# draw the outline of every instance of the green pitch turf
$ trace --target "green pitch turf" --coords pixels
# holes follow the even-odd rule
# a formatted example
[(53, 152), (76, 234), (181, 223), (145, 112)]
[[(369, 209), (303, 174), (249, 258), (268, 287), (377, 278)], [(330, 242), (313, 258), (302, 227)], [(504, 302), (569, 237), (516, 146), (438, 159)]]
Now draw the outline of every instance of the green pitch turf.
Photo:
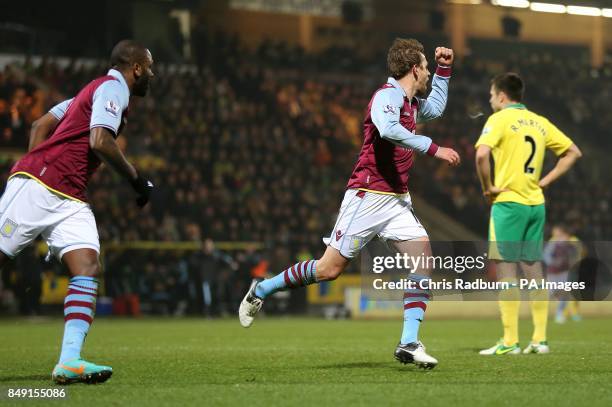
[[(327, 321), (312, 319), (260, 319), (248, 330), (241, 328), (236, 320), (165, 319), (119, 320), (98, 318), (95, 322), (86, 344), (84, 355), (96, 363), (113, 365), (115, 373), (109, 381), (100, 385), (73, 385), (65, 387), (69, 398), (51, 405), (107, 406), (208, 405), (249, 406), (295, 405), (440, 406), (612, 406), (612, 320), (600, 319), (550, 326), (549, 336), (552, 354), (493, 357), (478, 356), (477, 350), (492, 345), (499, 336), (499, 322), (495, 320), (469, 320), (427, 321), (422, 328), (422, 337), (432, 355), (439, 359), (440, 365), (432, 371), (422, 371), (411, 365), (401, 365), (393, 359), (392, 354), (400, 333), (400, 321)], [(7, 388), (49, 388), (51, 370), (56, 361), (62, 328), (62, 320), (33, 321), (13, 319), (0, 321), (0, 404), (6, 403)], [(522, 347), (526, 344), (531, 329), (527, 320), (521, 324)], [(28, 405), (19, 400), (15, 405)]]

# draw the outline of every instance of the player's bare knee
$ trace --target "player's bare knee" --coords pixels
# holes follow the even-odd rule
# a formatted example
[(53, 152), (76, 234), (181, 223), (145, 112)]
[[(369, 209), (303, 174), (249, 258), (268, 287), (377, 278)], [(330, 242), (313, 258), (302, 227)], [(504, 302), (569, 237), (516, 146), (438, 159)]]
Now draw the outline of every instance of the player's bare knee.
[(80, 249), (65, 253), (61, 260), (68, 269), (71, 275), (74, 276), (99, 277), (101, 270), (101, 266), (99, 262), (99, 255), (94, 249)]
[(71, 271), (74, 276), (81, 276), (92, 277), (96, 278), (100, 275), (101, 269), (101, 265), (97, 259), (92, 259), (82, 263), (77, 267), (76, 267)]
[(88, 276), (97, 278), (101, 273), (101, 266), (100, 262), (96, 259), (95, 263), (94, 263), (89, 266), (88, 265), (87, 273), (88, 271)]

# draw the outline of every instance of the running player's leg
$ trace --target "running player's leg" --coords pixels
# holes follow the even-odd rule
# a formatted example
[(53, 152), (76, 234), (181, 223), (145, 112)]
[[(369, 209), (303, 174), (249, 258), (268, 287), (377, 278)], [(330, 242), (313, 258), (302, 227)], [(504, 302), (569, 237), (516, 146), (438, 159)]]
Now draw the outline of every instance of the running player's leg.
[[(42, 234), (53, 251), (62, 255), (74, 249), (87, 247), (94, 250), (96, 265), (99, 248), (98, 238), (93, 215), (86, 204), (61, 197), (51, 192), (36, 181), (26, 177), (17, 176), (10, 179), (0, 201), (0, 266), (5, 264), (9, 259), (14, 257), (37, 237)], [(93, 265), (91, 254), (88, 261), (70, 262), (69, 269), (73, 275), (78, 275), (81, 281), (71, 280), (71, 289), (78, 289), (78, 297), (72, 299), (77, 302), (70, 310), (83, 310), (74, 314), (88, 314), (92, 309), (98, 284), (92, 282), (97, 269)], [(70, 365), (65, 371), (66, 375), (80, 378), (91, 372), (91, 364), (85, 363), (81, 372), (81, 364), (72, 371)], [(71, 316), (67, 321), (74, 320)], [(79, 341), (73, 341), (76, 346)]]
[[(430, 290), (426, 290), (415, 288), (404, 292), (403, 298), (404, 308), (404, 323), (400, 343), (404, 345), (411, 343), (418, 342), (418, 334), (420, 326), (423, 320), (426, 309), (431, 296)], [(431, 245), (427, 236), (411, 240), (403, 241), (392, 241), (388, 243), (399, 253), (406, 254), (410, 257), (431, 256)], [(431, 277), (431, 270), (423, 267), (416, 270), (408, 276), (409, 279), (418, 283), (421, 280)]]
[(380, 194), (367, 193), (356, 190), (348, 190), (345, 194), (336, 223), (330, 237), (323, 240), (328, 246), (323, 256), (317, 260), (302, 261), (291, 266), (274, 277), (261, 281), (253, 281), (249, 290), (240, 304), (239, 313), (239, 319), (242, 326), (249, 327), (252, 323), (257, 312), (261, 309), (264, 299), (277, 291), (301, 287), (322, 281), (334, 280), (342, 273), (349, 263), (372, 238), (376, 235), (392, 214), (388, 209), (392, 206), (393, 196)]
[(276, 276), (259, 283), (255, 291), (256, 295), (263, 299), (275, 292), (289, 288), (304, 286), (317, 282), (335, 280), (344, 270), (348, 266), (350, 259), (343, 257), (338, 250), (331, 246), (328, 246), (323, 256), (319, 259), (299, 262), (293, 265)]
[[(399, 253), (412, 257), (431, 256), (431, 248), (427, 232), (414, 213), (410, 197), (408, 195), (395, 197), (394, 216), (384, 227), (379, 234), (381, 238), (389, 242), (390, 246)], [(400, 342), (394, 353), (395, 358), (402, 363), (413, 363), (420, 367), (430, 369), (436, 366), (438, 361), (426, 353), (424, 345), (418, 340), (418, 334), (431, 294), (429, 290), (415, 289), (409, 289), (404, 292), (403, 300), (404, 310), (403, 327)], [(424, 266), (411, 272), (408, 278), (416, 282), (430, 277), (432, 271)]]
[(62, 262), (68, 270), (71, 276), (64, 304), (64, 312), (65, 326), (61, 352), (59, 359), (59, 364), (64, 364), (69, 361), (81, 358), (81, 350), (86, 336), (93, 321), (98, 287), (98, 280), (100, 272), (100, 268), (97, 251), (90, 248), (82, 248), (66, 252), (62, 258)]
[(98, 383), (106, 381), (112, 374), (112, 368), (105, 366), (100, 366), (82, 359), (81, 352), (85, 339), (93, 322), (98, 288), (98, 280), (101, 270), (99, 259), (99, 242), (95, 219), (88, 205), (78, 202), (66, 200), (62, 206), (64, 211), (70, 214), (61, 221), (45, 230), (42, 235), (46, 240), (52, 253), (65, 265), (71, 276), (64, 304), (64, 332), (61, 351), (58, 363), (54, 369), (52, 376), (55, 381), (62, 384), (77, 382)]
[(333, 247), (328, 246), (324, 254), (320, 259), (304, 261), (295, 264), (272, 278), (261, 281), (254, 280), (249, 290), (241, 303), (239, 311), (239, 318), (242, 326), (247, 327), (251, 325), (256, 314), (261, 308), (264, 299), (268, 296), (278, 291), (300, 287), (323, 281), (335, 280), (344, 270), (348, 265), (350, 260), (340, 254), (340, 251)]
[[(422, 368), (431, 369), (435, 367), (438, 363), (437, 359), (427, 354), (424, 346), (418, 338), (419, 329), (424, 317), (428, 302), (431, 298), (431, 291), (416, 288), (405, 291), (403, 297), (404, 316), (403, 321), (403, 327), (400, 342), (394, 353), (395, 358), (402, 363), (413, 363)], [(394, 241), (390, 244), (400, 253), (406, 253), (409, 257), (431, 256), (431, 247), (428, 237), (424, 236), (407, 241)], [(419, 268), (409, 275), (409, 279), (418, 283), (421, 280), (431, 277), (431, 270), (427, 268)]]

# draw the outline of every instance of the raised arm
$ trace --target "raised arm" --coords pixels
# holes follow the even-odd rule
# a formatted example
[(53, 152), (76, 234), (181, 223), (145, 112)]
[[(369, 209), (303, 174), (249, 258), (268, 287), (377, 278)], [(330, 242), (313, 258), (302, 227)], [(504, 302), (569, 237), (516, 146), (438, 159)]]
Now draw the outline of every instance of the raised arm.
[(447, 104), (448, 96), (449, 83), (451, 75), (451, 66), (454, 59), (454, 55), (452, 49), (441, 47), (436, 48), (435, 59), (438, 65), (432, 81), (432, 88), (430, 93), (426, 99), (419, 99), (419, 115), (417, 119), (418, 122), (423, 122), (440, 117), (443, 113)]
[(382, 138), (402, 147), (413, 149), (422, 154), (426, 154), (448, 162), (450, 165), (456, 165), (460, 162), (458, 154), (451, 149), (440, 147), (432, 142), (431, 138), (413, 133), (400, 124), (400, 109), (403, 104), (403, 96), (397, 89), (391, 88), (387, 88), (380, 91), (376, 94), (372, 103), (371, 110), (372, 119)]

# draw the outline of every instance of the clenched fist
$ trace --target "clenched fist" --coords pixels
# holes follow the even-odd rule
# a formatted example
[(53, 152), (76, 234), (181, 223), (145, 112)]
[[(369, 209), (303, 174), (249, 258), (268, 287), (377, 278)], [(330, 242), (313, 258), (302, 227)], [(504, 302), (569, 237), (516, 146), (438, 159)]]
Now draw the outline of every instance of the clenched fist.
[(435, 51), (435, 60), (439, 65), (448, 66), (452, 65), (452, 64), (454, 60), (454, 54), (452, 49), (443, 47), (437, 47)]

